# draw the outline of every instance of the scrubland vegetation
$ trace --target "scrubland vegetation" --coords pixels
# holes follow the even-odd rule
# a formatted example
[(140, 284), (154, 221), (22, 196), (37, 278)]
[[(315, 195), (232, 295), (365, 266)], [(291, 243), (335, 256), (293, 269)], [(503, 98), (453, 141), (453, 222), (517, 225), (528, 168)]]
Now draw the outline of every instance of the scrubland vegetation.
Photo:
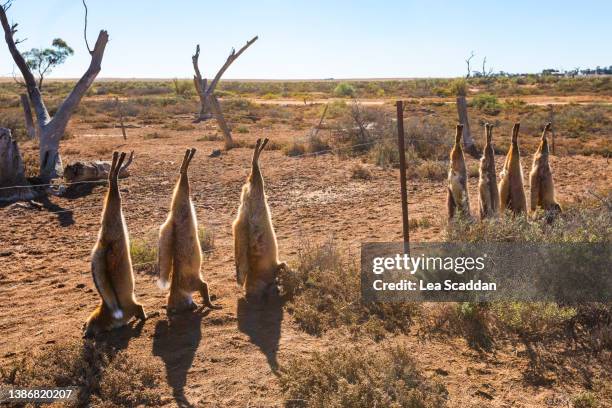
[(11, 368), (3, 368), (0, 372), (0, 384), (20, 388), (76, 387), (76, 397), (63, 405), (76, 407), (89, 406), (122, 407), (129, 406), (152, 406), (159, 405), (161, 401), (160, 394), (154, 389), (158, 384), (157, 373), (161, 368), (153, 362), (143, 362), (130, 356), (127, 352), (118, 350), (112, 346), (87, 342), (83, 343), (74, 341), (49, 346), (45, 349), (18, 361)]
[[(283, 253), (291, 253), (290, 266), (279, 278), (285, 316), (283, 335), (289, 330), (293, 341), (283, 341), (278, 372), (267, 381), (281, 387), (276, 400), (295, 407), (425, 407), (452, 406), (448, 368), (416, 355), (416, 345), (425, 342), (442, 355), (451, 353), (462, 374), (476, 360), (508, 368), (498, 376), (513, 376), (515, 389), (566, 388), (571, 397), (566, 405), (576, 407), (604, 407), (612, 398), (609, 376), (612, 351), (612, 310), (609, 304), (574, 305), (520, 302), (415, 304), (411, 303), (361, 303), (360, 296), (359, 258), (339, 240), (310, 239), (297, 245), (292, 234), (298, 210), (283, 208), (283, 236), (278, 238)], [(271, 136), (267, 149), (277, 151), (278, 167), (267, 161), (264, 172), (283, 167), (291, 157), (299, 170), (302, 156), (337, 156), (347, 176), (329, 189), (373, 185), (384, 169), (388, 174), (399, 164), (394, 99), (406, 99), (405, 123), (408, 175), (414, 188), (444, 184), (456, 115), (454, 97), (462, 86), (467, 94), (472, 133), (479, 149), (483, 146), (482, 124), (493, 123), (496, 155), (507, 152), (513, 122), (521, 120), (521, 152), (534, 152), (544, 123), (551, 119), (551, 107), (535, 104), (528, 97), (585, 95), (604, 99), (612, 94), (610, 77), (563, 78), (540, 76), (504, 78), (472, 78), (466, 82), (447, 79), (422, 79), (395, 81), (221, 82), (217, 91), (238, 148), (251, 148), (259, 135)], [(164, 369), (158, 359), (133, 357), (119, 346), (94, 347), (88, 342), (63, 340), (30, 354), (7, 358), (0, 374), (0, 383), (13, 386), (79, 386), (77, 406), (152, 406), (168, 404), (160, 396)], [(119, 102), (127, 126), (139, 131), (127, 138), (155, 146), (150, 170), (164, 169), (164, 162), (177, 159), (159, 155), (160, 146), (195, 142), (214, 149), (223, 140), (219, 130), (191, 122), (200, 105), (190, 80), (166, 81), (97, 81), (79, 106), (64, 141), (72, 142), (83, 133), (105, 134), (119, 125)], [(610, 242), (612, 238), (612, 198), (609, 191), (594, 190), (589, 197), (564, 204), (564, 213), (552, 223), (539, 214), (535, 217), (511, 216), (480, 223), (456, 222), (449, 226), (435, 213), (411, 215), (410, 230), (425, 230), (428, 238), (467, 242)], [(557, 159), (581, 154), (603, 160), (612, 153), (612, 106), (605, 103), (570, 103), (552, 106)], [(24, 146), (23, 153), (29, 177), (35, 175), (38, 164), (37, 150), (27, 140), (18, 95), (23, 90), (13, 83), (3, 81), (0, 85), (0, 126), (9, 127)], [(131, 257), (141, 282), (153, 272), (157, 261), (157, 230), (147, 218), (145, 232), (131, 237)], [(199, 230), (203, 252), (228, 265), (211, 281), (211, 287), (226, 285), (233, 263), (227, 235), (214, 236), (210, 227)], [(247, 350), (232, 326), (231, 336), (216, 330), (223, 346), (237, 353), (219, 360), (223, 366), (235, 364), (248, 353), (268, 353), (270, 330), (266, 326), (265, 341), (246, 328), (242, 333), (262, 350)], [(243, 175), (223, 178), (231, 191), (223, 191), (210, 218), (232, 213)], [(52, 112), (73, 84), (48, 80), (44, 92)], [(214, 376), (216, 355), (205, 355), (191, 378), (211, 376), (214, 388), (227, 382)], [(242, 171), (242, 165), (216, 168), (236, 158), (228, 155), (198, 175), (198, 189), (223, 170)], [(292, 185), (271, 203), (273, 219), (294, 191), (307, 192), (310, 186)], [(101, 143), (87, 150), (88, 156), (107, 159), (114, 147), (112, 143)], [(226, 316), (206, 318), (205, 330), (235, 322), (233, 309)], [(86, 152), (86, 148), (70, 142), (61, 152), (74, 159)], [(474, 405), (492, 400), (492, 390), (477, 388)], [(271, 188), (286, 188), (289, 171), (270, 179)], [(223, 288), (225, 308), (234, 308), (234, 289)], [(141, 186), (126, 186), (129, 206)], [(348, 226), (344, 232), (352, 242), (369, 238), (356, 235)], [(477, 177), (478, 166), (472, 161), (467, 168), (470, 178)], [(249, 392), (272, 392), (259, 382)], [(466, 385), (480, 385), (481, 377), (474, 374)], [(144, 187), (155, 192), (155, 204), (160, 206), (157, 185)], [(85, 237), (94, 234), (97, 212)], [(262, 362), (249, 360), (244, 372)], [(316, 132), (324, 107), (327, 102), (326, 116)], [(327, 237), (326, 225), (314, 231)], [(291, 349), (295, 339), (301, 343), (298, 351)], [(282, 104), (283, 99), (297, 100), (298, 104)], [(445, 200), (443, 196), (434, 196), (429, 203)], [(394, 173), (384, 181), (396, 183)], [(381, 228), (377, 218), (371, 231)], [(333, 209), (342, 214), (344, 204)]]
[(364, 407), (384, 406), (389, 407), (446, 407), (447, 390), (441, 381), (426, 379), (420, 372), (408, 347), (400, 343), (386, 346), (381, 349), (372, 350), (368, 353), (358, 347), (334, 348), (322, 353), (316, 352), (309, 358), (299, 358), (289, 363), (281, 377), (281, 385), (288, 397), (287, 406), (292, 407)]
[[(395, 332), (405, 333), (416, 326), (420, 336), (432, 338), (463, 337), (474, 350), (489, 353), (502, 349), (507, 342), (523, 343), (527, 351), (528, 365), (523, 377), (528, 384), (541, 385), (567, 380), (567, 366), (576, 367), (593, 358), (605, 367), (612, 352), (612, 305), (593, 303), (577, 305), (563, 305), (541, 302), (446, 303), (423, 305), (396, 303), (361, 305), (359, 298), (359, 266), (344, 259), (345, 255), (329, 243), (320, 247), (305, 249), (292, 271), (281, 277), (281, 283), (289, 298), (288, 309), (300, 327), (310, 334), (320, 335), (324, 330), (346, 328), (354, 335), (365, 335), (379, 342)], [(324, 354), (316, 353), (310, 358), (291, 362), (281, 378), (284, 389), (298, 406), (372, 406), (378, 404), (393, 406), (439, 406), (444, 400), (443, 388), (438, 388), (438, 393), (419, 394), (416, 379), (419, 375), (414, 363), (403, 362), (410, 370), (398, 372), (409, 375), (412, 379), (389, 377), (398, 375), (393, 360), (406, 351), (399, 346), (366, 354), (348, 346), (331, 350)], [(604, 197), (567, 209), (560, 219), (551, 224), (542, 219), (509, 216), (483, 223), (456, 222), (448, 227), (447, 241), (493, 242), (612, 242), (612, 195)], [(573, 407), (596, 406), (612, 397), (612, 388), (603, 373), (589, 379), (590, 373), (581, 379), (592, 382), (592, 391), (574, 396)], [(387, 390), (402, 379), (403, 389), (408, 395)], [(373, 383), (382, 378), (384, 382), (372, 392)], [(424, 395), (434, 396), (434, 400), (424, 401)]]

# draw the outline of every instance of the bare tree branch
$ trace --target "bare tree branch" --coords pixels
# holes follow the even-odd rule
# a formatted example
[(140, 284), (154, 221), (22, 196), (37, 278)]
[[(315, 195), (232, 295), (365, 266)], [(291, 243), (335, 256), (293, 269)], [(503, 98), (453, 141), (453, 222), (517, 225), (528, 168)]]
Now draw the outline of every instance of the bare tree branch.
[(88, 15), (88, 9), (85, 0), (82, 0), (83, 5), (85, 10), (84, 25), (84, 41), (85, 39), (86, 46), (90, 55), (93, 53), (91, 49), (90, 48), (87, 37), (87, 33)]
[(473, 52), (472, 50), (470, 55), (465, 61), (467, 65), (467, 73), (466, 78), (469, 78), (471, 75), (471, 71), (470, 64), (475, 55), (474, 50)]
[(225, 63), (208, 86), (206, 79), (202, 77), (199, 65), (200, 46), (198, 44), (194, 55), (192, 55), (192, 62), (194, 69), (194, 85), (200, 99), (200, 111), (193, 123), (197, 123), (215, 117), (225, 137), (225, 145), (228, 150), (233, 146), (231, 131), (222, 113), (219, 102), (214, 94), (215, 89), (221, 78), (224, 73), (235, 60), (252, 44), (259, 38), (256, 36), (250, 40), (237, 52), (233, 48)]
[(233, 48), (225, 63), (218, 72), (214, 79), (212, 81), (209, 87), (209, 93), (213, 93), (219, 81), (224, 73), (235, 60), (252, 44), (259, 38), (256, 36), (250, 40), (236, 53)]
[[(50, 119), (49, 115), (39, 90), (37, 86), (36, 81), (25, 60), (17, 48), (13, 37), (15, 30), (16, 24), (10, 25), (7, 18), (6, 12), (10, 6), (11, 2), (9, 0), (0, 10), (0, 22), (5, 34), (5, 40), (15, 63), (21, 72), (25, 82), (30, 100), (31, 101), (38, 119), (39, 123), (47, 123)], [(9, 7), (5, 7), (8, 3)]]
[(62, 126), (66, 125), (74, 110), (93, 82), (101, 69), (101, 64), (105, 49), (108, 42), (108, 34), (106, 30), (101, 30), (91, 55), (90, 66), (74, 87), (70, 93), (62, 103), (58, 109), (52, 121), (49, 125)]

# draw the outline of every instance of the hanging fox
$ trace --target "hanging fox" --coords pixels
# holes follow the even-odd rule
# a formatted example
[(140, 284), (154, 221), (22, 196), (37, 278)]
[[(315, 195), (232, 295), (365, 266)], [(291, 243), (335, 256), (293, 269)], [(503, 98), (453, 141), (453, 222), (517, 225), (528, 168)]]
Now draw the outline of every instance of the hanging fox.
[(167, 310), (170, 314), (198, 308), (192, 297), (194, 292), (200, 292), (204, 306), (213, 309), (221, 308), (211, 303), (208, 284), (201, 278), (201, 246), (198, 234), (198, 225), (195, 210), (190, 197), (190, 185), (187, 171), (190, 163), (196, 152), (196, 148), (186, 150), (180, 169), (179, 178), (173, 192), (170, 211), (167, 219), (160, 228), (158, 259), (159, 273), (158, 286), (163, 289), (169, 289), (169, 294), (167, 300)]
[(280, 268), (286, 267), (286, 263), (278, 261), (278, 246), (269, 208), (266, 197), (263, 178), (259, 162), (260, 155), (268, 142), (267, 138), (263, 140), (258, 139), (253, 153), (251, 173), (243, 187), (237, 216), (233, 224), (234, 245), (236, 270), (236, 278), (238, 285), (245, 288), (247, 299), (255, 299), (260, 300), (266, 297), (277, 293), (277, 277)]
[(500, 175), (499, 191), (500, 199), (500, 209), (509, 209), (516, 215), (526, 212), (527, 208), (526, 198), (523, 183), (523, 176), (518, 139), (520, 124), (515, 122), (512, 131), (511, 146), (506, 157), (503, 169)]
[(492, 143), (492, 138), (493, 124), (485, 123), (485, 145), (483, 155), (480, 161), (478, 191), (479, 189), (479, 210), (481, 219), (496, 217), (499, 215), (500, 200), (496, 177), (495, 158), (494, 149)]
[(549, 161), (549, 148), (547, 138), (547, 132), (550, 131), (551, 123), (547, 123), (544, 128), (539, 146), (534, 156), (532, 167), (530, 174), (530, 208), (533, 213), (539, 207), (550, 214), (560, 213), (562, 210), (555, 198), (555, 191), (552, 173)]
[(143, 306), (136, 301), (134, 291), (134, 279), (130, 254), (129, 236), (122, 210), (121, 197), (118, 185), (118, 179), (126, 153), (114, 152), (108, 176), (109, 187), (105, 199), (102, 214), (101, 226), (96, 244), (93, 248), (91, 266), (94, 283), (102, 299), (101, 303), (90, 316), (85, 325), (85, 336), (89, 337), (124, 325), (134, 316), (142, 320), (147, 318)]
[(462, 139), (463, 125), (459, 124), (456, 127), (455, 142), (450, 154), (450, 165), (448, 174), (447, 205), (448, 218), (451, 220), (457, 215), (468, 219), (471, 217), (470, 212), (469, 198), (467, 188), (467, 173), (462, 144)]

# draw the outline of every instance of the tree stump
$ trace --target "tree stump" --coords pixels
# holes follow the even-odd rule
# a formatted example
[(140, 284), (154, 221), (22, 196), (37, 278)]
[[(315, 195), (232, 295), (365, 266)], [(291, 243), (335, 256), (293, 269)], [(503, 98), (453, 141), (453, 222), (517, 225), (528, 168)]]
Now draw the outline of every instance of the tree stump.
[(25, 168), (17, 143), (13, 138), (9, 129), (0, 128), (0, 202), (27, 200), (34, 198), (34, 193), (31, 187), (24, 187), (6, 188), (14, 186), (30, 186), (25, 176)]
[(469, 119), (467, 109), (467, 103), (465, 95), (459, 95), (456, 99), (457, 112), (458, 112), (459, 123), (463, 125), (463, 147), (466, 152), (476, 159), (480, 159), (481, 155), (474, 143), (471, 133), (469, 123)]

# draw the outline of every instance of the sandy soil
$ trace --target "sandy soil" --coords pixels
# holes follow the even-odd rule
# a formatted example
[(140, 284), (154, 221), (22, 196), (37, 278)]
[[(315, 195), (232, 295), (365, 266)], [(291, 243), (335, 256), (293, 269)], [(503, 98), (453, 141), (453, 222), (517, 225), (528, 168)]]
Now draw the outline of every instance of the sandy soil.
[[(170, 138), (143, 140), (144, 129), (130, 129), (127, 143), (121, 139), (119, 129), (96, 130), (76, 123), (71, 131), (75, 135), (89, 134), (87, 140), (78, 136), (63, 143), (64, 160), (110, 158), (112, 149), (136, 150), (131, 177), (121, 181), (124, 211), (132, 240), (154, 234), (167, 215), (171, 192), (185, 148), (193, 146), (199, 150), (189, 170), (199, 222), (214, 231), (215, 251), (203, 262), (203, 274), (223, 310), (183, 316), (169, 328), (164, 306), (166, 296), (158, 289), (150, 266), (136, 267), (136, 294), (148, 312), (160, 311), (139, 329), (122, 329), (115, 335), (125, 339), (123, 347), (143, 360), (158, 359), (166, 369), (159, 374), (164, 403), (170, 407), (186, 400), (197, 406), (280, 406), (283, 402), (274, 369), (293, 357), (348, 340), (335, 332), (319, 338), (301, 332), (281, 306), (258, 307), (247, 304), (235, 284), (231, 224), (238, 206), (240, 188), (249, 171), (251, 149), (236, 148), (218, 158), (207, 157), (213, 148), (220, 148), (222, 143), (197, 141), (203, 130), (181, 132), (159, 131)], [(51, 197), (40, 210), (11, 206), (0, 208), (0, 365), (64, 339), (80, 337), (82, 324), (99, 300), (89, 272), (90, 251), (96, 238), (105, 186), (96, 186), (90, 194), (69, 198)], [(328, 155), (320, 157), (289, 158), (280, 151), (264, 151), (261, 160), (282, 259), (293, 260), (302, 241), (323, 241), (331, 238), (358, 257), (360, 242), (398, 240), (401, 236), (401, 216), (397, 171), (372, 168), (374, 179), (367, 181), (350, 179), (353, 162)], [(449, 390), (451, 407), (480, 406), (510, 407), (565, 406), (577, 383), (562, 386), (538, 387), (525, 384), (522, 373), (528, 362), (523, 346), (507, 344), (494, 354), (480, 354), (470, 349), (463, 339), (424, 339), (415, 331), (404, 338), (427, 375), (441, 375)], [(611, 187), (610, 165), (604, 158), (551, 158), (560, 202), (580, 201), (589, 195), (586, 191)], [(430, 220), (431, 227), (412, 231), (413, 241), (433, 241), (442, 239), (444, 218), (445, 183), (410, 180), (409, 185), (410, 218)], [(252, 140), (266, 135), (279, 142), (293, 135), (281, 127), (272, 133), (254, 130), (237, 138)], [(472, 208), (476, 209), (476, 179), (470, 179)], [(531, 157), (523, 159), (526, 174)], [(21, 149), (35, 149), (26, 142)]]

